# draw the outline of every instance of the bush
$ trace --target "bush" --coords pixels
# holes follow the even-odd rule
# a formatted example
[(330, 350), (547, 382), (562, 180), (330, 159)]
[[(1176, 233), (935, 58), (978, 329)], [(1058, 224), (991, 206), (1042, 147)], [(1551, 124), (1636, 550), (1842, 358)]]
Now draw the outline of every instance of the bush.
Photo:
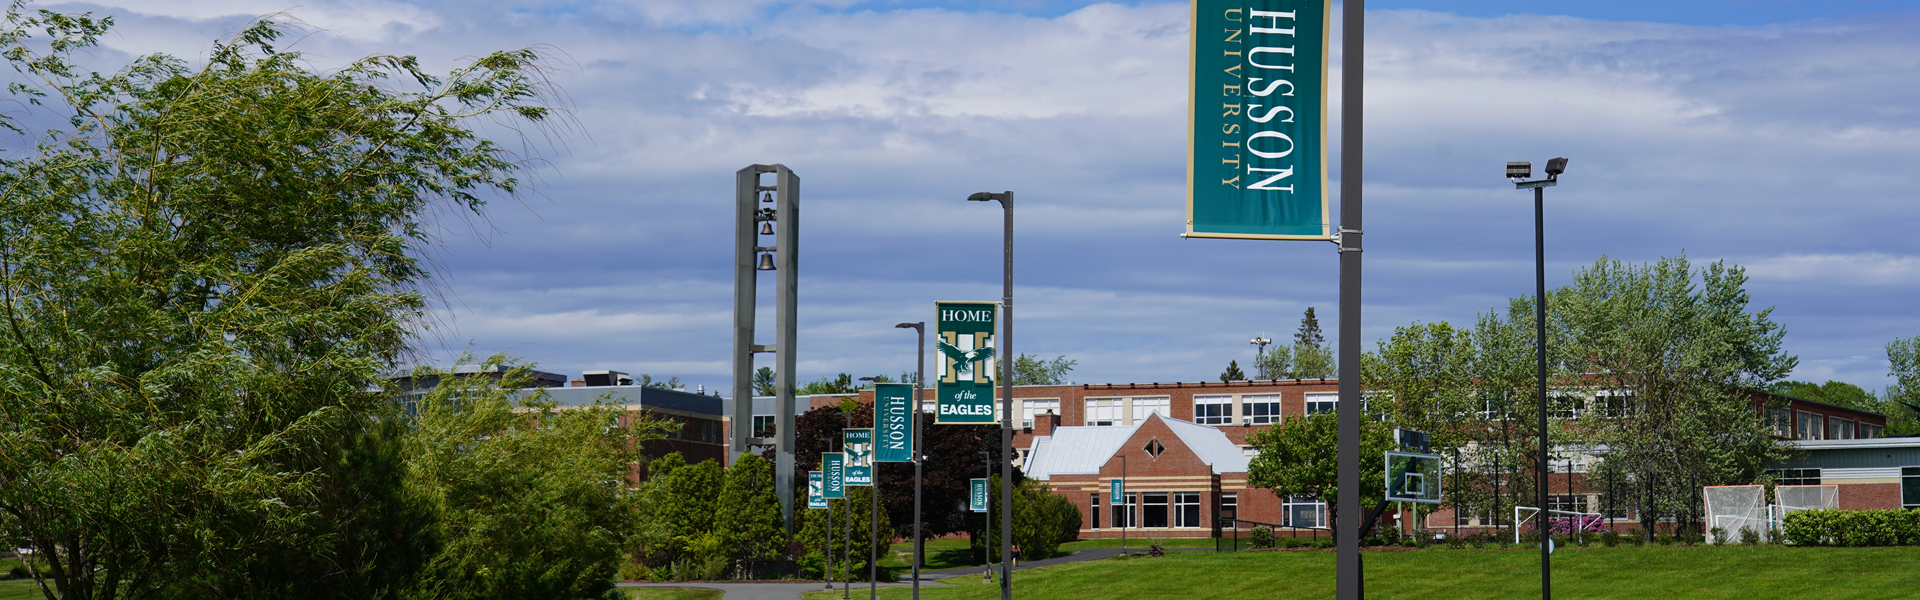
[(1257, 549), (1271, 548), (1275, 547), (1276, 539), (1271, 529), (1267, 527), (1259, 527), (1252, 530), (1249, 535), (1249, 547)]
[(1804, 510), (1788, 514), (1784, 521), (1784, 536), (1789, 544), (1807, 546), (1887, 546), (1920, 545), (1920, 510), (1881, 509), (1877, 510)]
[(1713, 545), (1725, 545), (1729, 540), (1728, 532), (1725, 528), (1719, 527), (1714, 527), (1710, 529), (1710, 538)]
[(821, 552), (810, 552), (803, 556), (797, 561), (800, 579), (824, 579), (825, 560)]
[(1751, 528), (1743, 528), (1740, 534), (1740, 544), (1749, 546), (1756, 545), (1760, 542), (1761, 536), (1758, 530)]
[(1618, 532), (1609, 530), (1600, 534), (1600, 541), (1604, 547), (1616, 547), (1622, 542), (1622, 535)]
[(1670, 546), (1676, 541), (1674, 535), (1665, 533), (1661, 533), (1654, 536), (1654, 541), (1657, 545), (1664, 546)]
[(26, 566), (17, 564), (8, 570), (7, 578), (12, 579), (27, 579), (31, 577), (31, 573)]

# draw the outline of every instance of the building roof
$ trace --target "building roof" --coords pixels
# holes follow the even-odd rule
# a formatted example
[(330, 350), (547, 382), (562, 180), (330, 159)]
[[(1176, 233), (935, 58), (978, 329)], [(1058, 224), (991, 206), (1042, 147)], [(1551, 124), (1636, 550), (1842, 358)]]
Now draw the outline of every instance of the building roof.
[[(1045, 481), (1054, 475), (1095, 474), (1149, 421), (1143, 421), (1132, 426), (1116, 427), (1084, 426), (1065, 426), (1056, 428), (1051, 436), (1036, 437), (1023, 471), (1030, 477)], [(1176, 435), (1214, 474), (1244, 472), (1248, 469), (1248, 457), (1216, 427), (1163, 417), (1155, 413), (1147, 419), (1158, 419)]]
[(674, 412), (690, 415), (707, 415), (716, 417), (722, 414), (722, 398), (674, 390), (635, 385), (637, 386), (595, 386), (544, 388), (540, 390), (522, 390), (516, 393), (523, 394), (538, 391), (545, 391), (551, 400), (564, 407), (589, 405), (602, 396), (607, 395), (612, 403), (650, 410)]

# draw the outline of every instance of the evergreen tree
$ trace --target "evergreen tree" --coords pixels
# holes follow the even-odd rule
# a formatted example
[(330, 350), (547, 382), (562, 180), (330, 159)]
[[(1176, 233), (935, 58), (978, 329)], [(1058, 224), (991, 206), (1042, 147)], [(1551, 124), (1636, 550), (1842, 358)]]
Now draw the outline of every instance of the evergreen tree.
[(753, 568), (757, 562), (777, 558), (786, 551), (787, 540), (778, 497), (775, 493), (772, 464), (765, 459), (755, 454), (744, 454), (727, 471), (715, 511), (719, 514), (717, 527), (733, 559), (748, 571), (748, 578), (757, 578)]
[(775, 371), (769, 367), (761, 367), (753, 374), (752, 385), (755, 395), (762, 396), (777, 396), (777, 384)]
[(1337, 371), (1333, 350), (1327, 344), (1322, 332), (1313, 307), (1307, 307), (1295, 336), (1291, 354), (1291, 370), (1285, 374), (1287, 378), (1300, 379), (1319, 379), (1336, 377)]
[(1229, 365), (1225, 371), (1220, 375), (1220, 381), (1225, 382), (1238, 381), (1247, 379), (1245, 374), (1237, 364), (1237, 360), (1231, 360)]

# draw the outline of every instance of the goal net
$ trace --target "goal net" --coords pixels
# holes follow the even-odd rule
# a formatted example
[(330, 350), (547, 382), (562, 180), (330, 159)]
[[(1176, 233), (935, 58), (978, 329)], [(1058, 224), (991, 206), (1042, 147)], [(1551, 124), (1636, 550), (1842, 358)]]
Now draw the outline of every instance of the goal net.
[(1815, 509), (1834, 509), (1838, 507), (1836, 485), (1784, 485), (1775, 487), (1775, 494), (1780, 518), (1793, 511)]
[(1769, 511), (1765, 501), (1765, 487), (1760, 485), (1738, 486), (1703, 486), (1703, 494), (1710, 527), (1719, 529), (1722, 543), (1743, 539), (1744, 532), (1751, 530), (1756, 535), (1762, 535), (1769, 526)]

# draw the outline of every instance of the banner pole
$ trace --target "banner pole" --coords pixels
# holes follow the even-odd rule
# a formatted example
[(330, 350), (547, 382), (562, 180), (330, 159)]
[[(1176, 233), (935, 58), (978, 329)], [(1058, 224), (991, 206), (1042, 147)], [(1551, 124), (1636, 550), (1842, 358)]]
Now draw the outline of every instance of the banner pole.
[(1364, 26), (1364, 0), (1343, 0), (1341, 160), (1340, 181), (1341, 193), (1339, 321), (1339, 395), (1338, 502), (1335, 534), (1337, 550), (1337, 597), (1343, 600), (1364, 599), (1364, 574), (1359, 551), (1359, 522), (1361, 518), (1359, 437), (1363, 402), (1361, 392), (1362, 194), (1362, 154)]

